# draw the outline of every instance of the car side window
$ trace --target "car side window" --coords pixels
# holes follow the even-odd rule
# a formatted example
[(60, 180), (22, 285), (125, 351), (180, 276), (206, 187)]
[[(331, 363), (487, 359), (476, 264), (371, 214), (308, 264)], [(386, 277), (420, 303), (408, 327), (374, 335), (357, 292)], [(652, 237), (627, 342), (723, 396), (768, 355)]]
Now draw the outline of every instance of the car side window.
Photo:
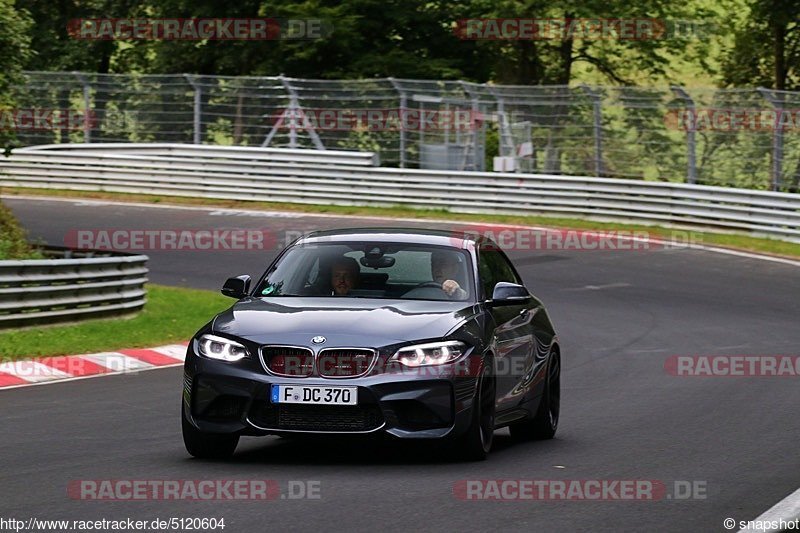
[(521, 280), (517, 276), (513, 268), (507, 258), (501, 253), (488, 244), (484, 244), (480, 246), (479, 255), (479, 273), (485, 298), (491, 298), (495, 285), (499, 282), (506, 282), (522, 284)]

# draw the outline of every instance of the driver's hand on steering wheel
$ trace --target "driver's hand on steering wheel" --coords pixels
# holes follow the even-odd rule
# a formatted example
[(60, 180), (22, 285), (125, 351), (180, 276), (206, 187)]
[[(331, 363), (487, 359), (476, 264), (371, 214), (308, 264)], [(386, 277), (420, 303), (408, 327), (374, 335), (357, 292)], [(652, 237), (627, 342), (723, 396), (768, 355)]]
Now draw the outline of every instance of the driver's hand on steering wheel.
[(447, 279), (442, 284), (442, 290), (449, 296), (454, 296), (452, 295), (461, 288), (459, 284), (455, 280)]

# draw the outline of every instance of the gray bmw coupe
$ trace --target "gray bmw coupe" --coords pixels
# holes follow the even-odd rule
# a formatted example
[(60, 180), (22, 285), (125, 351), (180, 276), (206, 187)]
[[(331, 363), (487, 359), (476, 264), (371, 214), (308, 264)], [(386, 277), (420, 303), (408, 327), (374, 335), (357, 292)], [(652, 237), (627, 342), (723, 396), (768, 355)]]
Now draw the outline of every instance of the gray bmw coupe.
[(493, 241), (475, 235), (444, 231), (378, 228), (316, 232), (304, 236), (284, 249), (254, 285), (248, 275), (228, 279), (221, 292), (238, 302), (216, 316), (191, 339), (185, 362), (182, 414), (183, 436), (189, 454), (205, 459), (232, 456), (241, 435), (282, 435), (302, 433), (367, 434), (381, 432), (402, 439), (445, 439), (463, 458), (483, 460), (491, 449), (495, 429), (508, 426), (517, 439), (548, 439), (554, 437), (559, 419), (561, 354), (554, 329), (542, 303), (527, 290), (512, 263)]

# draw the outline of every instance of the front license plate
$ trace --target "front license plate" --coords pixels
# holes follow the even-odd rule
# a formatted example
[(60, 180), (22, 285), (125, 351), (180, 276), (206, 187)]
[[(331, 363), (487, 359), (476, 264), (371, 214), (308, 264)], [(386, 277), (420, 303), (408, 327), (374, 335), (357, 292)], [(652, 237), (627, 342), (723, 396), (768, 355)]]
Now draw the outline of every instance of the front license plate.
[(325, 386), (314, 386), (280, 385), (275, 384), (271, 388), (271, 403), (280, 403), (311, 404), (334, 405), (357, 405), (357, 387)]

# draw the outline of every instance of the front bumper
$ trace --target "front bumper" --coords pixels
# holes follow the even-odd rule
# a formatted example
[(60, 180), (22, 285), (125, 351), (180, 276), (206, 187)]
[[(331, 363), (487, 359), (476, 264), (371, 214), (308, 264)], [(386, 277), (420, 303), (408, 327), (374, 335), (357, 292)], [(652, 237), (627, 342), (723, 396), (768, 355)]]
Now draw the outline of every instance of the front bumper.
[[(328, 379), (319, 377), (295, 378), (280, 377), (268, 374), (259, 365), (246, 362), (232, 364), (203, 358), (191, 352), (191, 346), (184, 366), (183, 415), (200, 431), (212, 433), (235, 433), (243, 435), (287, 434), (298, 433), (361, 434), (384, 432), (399, 438), (412, 439), (435, 439), (462, 433), (470, 424), (472, 403), (476, 388), (476, 378), (456, 375), (455, 367), (448, 364), (421, 374), (413, 372), (397, 372), (369, 375), (357, 378)], [(356, 386), (358, 390), (358, 406), (335, 406), (270, 403), (270, 391), (273, 384)]]

